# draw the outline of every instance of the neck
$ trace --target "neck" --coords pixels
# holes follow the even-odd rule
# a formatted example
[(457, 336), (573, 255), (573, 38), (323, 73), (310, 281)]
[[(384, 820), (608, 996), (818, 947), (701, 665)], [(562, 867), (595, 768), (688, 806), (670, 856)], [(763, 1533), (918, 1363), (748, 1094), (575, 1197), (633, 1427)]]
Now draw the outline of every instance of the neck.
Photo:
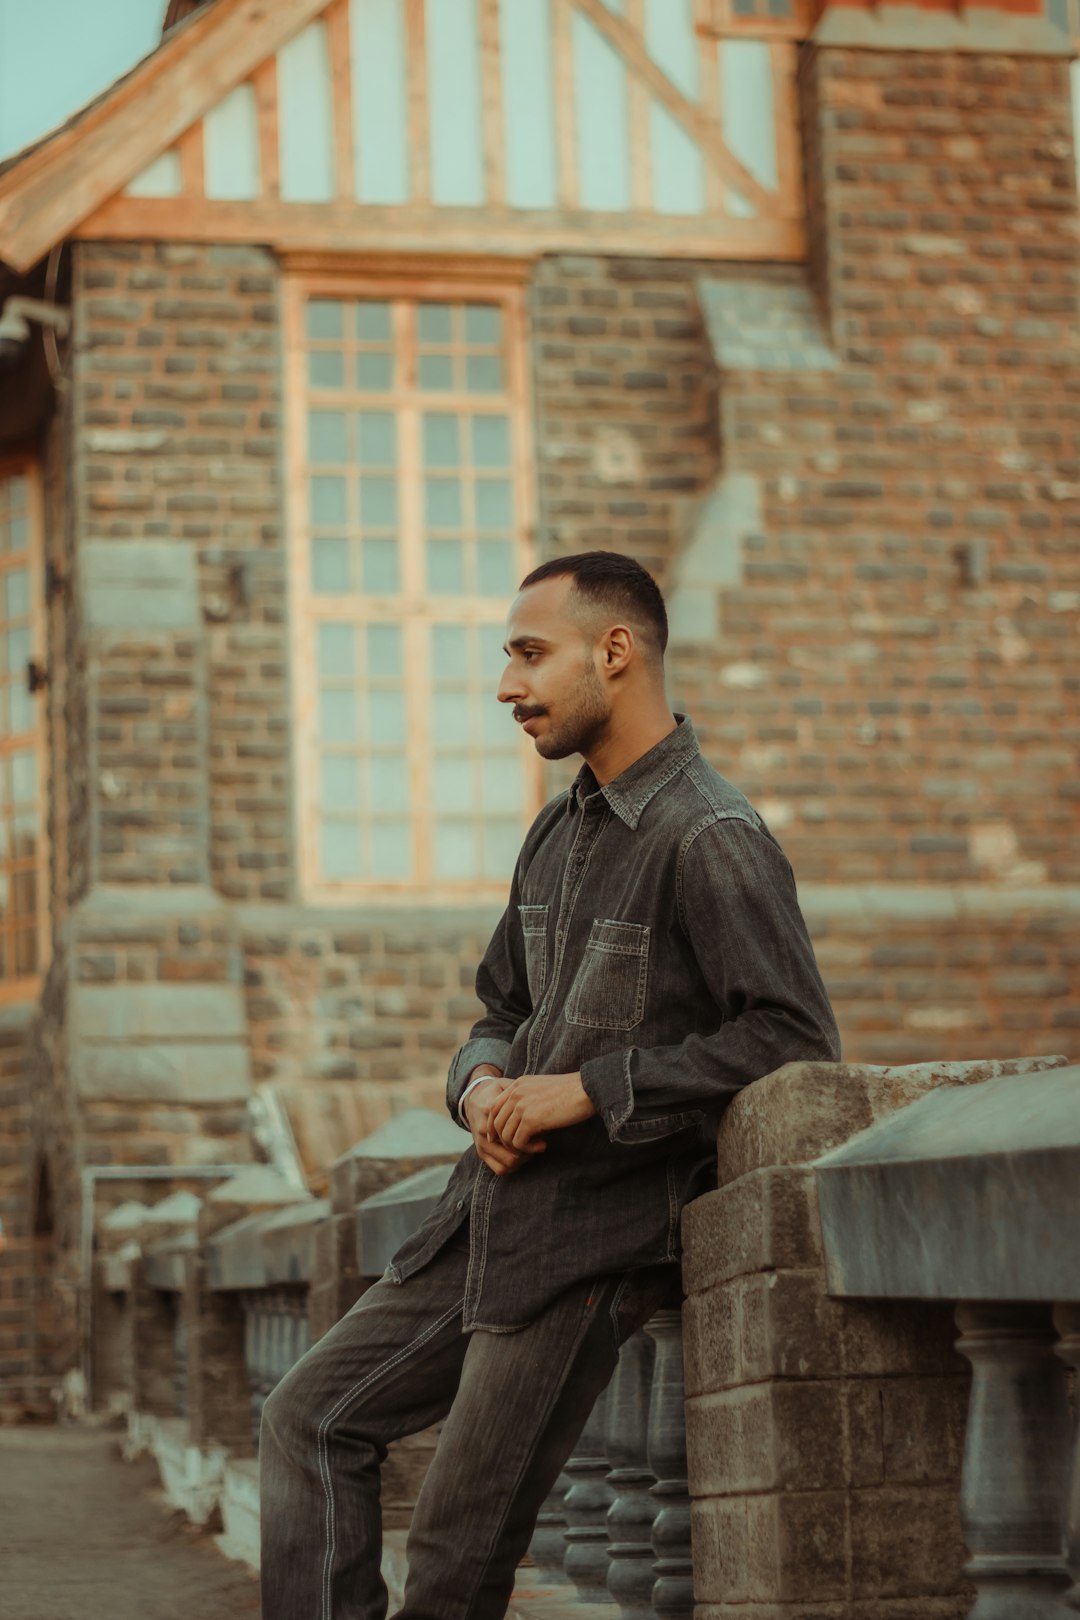
[(654, 698), (623, 705), (630, 712), (624, 717), (613, 716), (604, 736), (583, 757), (590, 768), (599, 786), (603, 786), (621, 774), (678, 726), (661, 692)]

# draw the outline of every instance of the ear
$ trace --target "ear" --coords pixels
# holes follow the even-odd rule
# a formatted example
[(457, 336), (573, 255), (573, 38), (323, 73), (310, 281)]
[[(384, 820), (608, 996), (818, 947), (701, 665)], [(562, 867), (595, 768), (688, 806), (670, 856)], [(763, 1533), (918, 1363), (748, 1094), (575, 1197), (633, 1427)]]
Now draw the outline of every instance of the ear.
[(624, 673), (634, 658), (636, 647), (634, 635), (631, 629), (625, 626), (615, 626), (606, 632), (600, 644), (604, 673), (613, 676)]

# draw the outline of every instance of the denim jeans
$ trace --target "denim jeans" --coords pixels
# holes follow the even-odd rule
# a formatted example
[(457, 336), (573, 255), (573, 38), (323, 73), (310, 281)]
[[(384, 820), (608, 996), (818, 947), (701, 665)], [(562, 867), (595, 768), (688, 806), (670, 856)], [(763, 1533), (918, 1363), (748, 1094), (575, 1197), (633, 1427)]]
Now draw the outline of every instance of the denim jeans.
[(461, 1330), (468, 1252), (463, 1233), (404, 1284), (382, 1279), (288, 1373), (265, 1403), (260, 1446), (263, 1620), (384, 1620), (388, 1596), (381, 1574), (380, 1466), (389, 1442), (445, 1419), (431, 1467), (417, 1501), (407, 1544), (408, 1578), (399, 1620), (502, 1620), (538, 1513), (616, 1364), (619, 1345), (651, 1316), (676, 1284), (677, 1268), (666, 1264), (573, 1286), (524, 1328), (511, 1332)]

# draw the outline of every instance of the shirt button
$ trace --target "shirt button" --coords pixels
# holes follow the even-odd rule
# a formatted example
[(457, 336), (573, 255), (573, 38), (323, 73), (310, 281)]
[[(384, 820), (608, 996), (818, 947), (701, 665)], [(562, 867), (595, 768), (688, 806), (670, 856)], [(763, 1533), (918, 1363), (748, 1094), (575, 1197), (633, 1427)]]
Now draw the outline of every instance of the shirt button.
[(456, 1207), (458, 1211), (462, 1210), (465, 1206), (465, 1199), (458, 1199)]

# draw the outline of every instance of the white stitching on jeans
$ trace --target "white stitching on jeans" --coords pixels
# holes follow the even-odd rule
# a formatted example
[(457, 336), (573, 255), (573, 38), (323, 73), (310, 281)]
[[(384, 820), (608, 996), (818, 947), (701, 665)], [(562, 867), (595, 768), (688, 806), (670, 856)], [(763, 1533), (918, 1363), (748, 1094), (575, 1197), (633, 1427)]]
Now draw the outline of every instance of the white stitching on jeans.
[(318, 1431), (318, 1455), (320, 1476), (327, 1502), (326, 1519), (326, 1543), (322, 1587), (321, 1620), (331, 1620), (332, 1575), (336, 1546), (336, 1511), (330, 1474), (327, 1441), (329, 1425), (335, 1421), (355, 1398), (364, 1392), (377, 1378), (397, 1365), (431, 1338), (456, 1315), (462, 1311), (465, 1303), (463, 1299), (405, 1347), (375, 1369), (342, 1397), (321, 1422)]

